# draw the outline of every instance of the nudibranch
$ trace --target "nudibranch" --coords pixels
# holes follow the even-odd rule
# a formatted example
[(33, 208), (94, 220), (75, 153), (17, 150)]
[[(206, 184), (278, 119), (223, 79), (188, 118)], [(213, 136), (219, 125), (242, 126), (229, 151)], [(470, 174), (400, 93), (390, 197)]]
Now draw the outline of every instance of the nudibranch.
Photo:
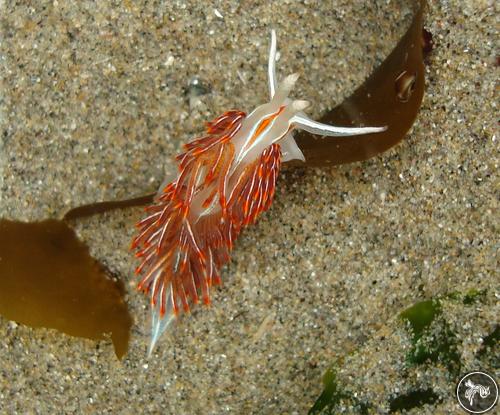
[(254, 109), (249, 115), (239, 110), (228, 111), (207, 124), (205, 135), (184, 145), (184, 152), (176, 157), (178, 168), (177, 177), (162, 184), (152, 205), (146, 208), (148, 215), (137, 224), (138, 233), (131, 243), (141, 261), (135, 273), (142, 276), (137, 288), (149, 295), (152, 309), (152, 333), (149, 354), (161, 335), (178, 315), (189, 312), (192, 305), (201, 302), (210, 304), (210, 289), (221, 282), (221, 267), (230, 260), (229, 255), (235, 241), (243, 229), (256, 221), (259, 215), (270, 207), (274, 195), (276, 182), (282, 162), (304, 158), (293, 137), (293, 130), (300, 129), (322, 136), (349, 136), (383, 131), (386, 127), (341, 127), (319, 123), (306, 116), (302, 111), (310, 105), (307, 101), (290, 99), (289, 94), (298, 78), (298, 74), (289, 75), (279, 82), (276, 76), (276, 33), (272, 30), (268, 65), (270, 101)]

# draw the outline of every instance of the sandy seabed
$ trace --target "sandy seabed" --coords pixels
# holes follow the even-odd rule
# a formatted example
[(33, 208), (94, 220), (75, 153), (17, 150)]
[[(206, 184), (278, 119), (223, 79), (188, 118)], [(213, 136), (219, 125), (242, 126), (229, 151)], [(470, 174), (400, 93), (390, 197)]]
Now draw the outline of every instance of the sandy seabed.
[[(134, 224), (143, 214), (139, 207), (77, 221), (76, 231), (94, 255), (127, 282), (129, 308), (135, 319), (129, 351), (123, 361), (116, 360), (111, 342), (96, 342), (67, 336), (53, 330), (33, 329), (0, 318), (0, 413), (48, 413), (304, 414), (322, 391), (321, 375), (333, 364), (346, 398), (338, 402), (337, 413), (388, 413), (395, 399), (417, 390), (431, 390), (438, 398), (407, 413), (458, 414), (454, 392), (459, 373), (483, 368), (498, 376), (498, 349), (484, 349), (483, 341), (498, 325), (498, 172), (498, 47), (498, 8), (493, 1), (430, 1), (425, 25), (434, 35), (435, 48), (426, 67), (426, 93), (421, 111), (412, 130), (400, 145), (369, 161), (336, 167), (287, 169), (281, 174), (273, 207), (238, 239), (230, 264), (223, 272), (224, 285), (214, 293), (212, 308), (198, 308), (164, 336), (151, 359), (146, 357), (150, 329), (147, 299), (135, 291), (132, 271), (136, 263), (128, 248)], [(310, 115), (316, 118), (352, 92), (389, 53), (410, 22), (411, 10), (404, 1), (331, 1), (320, 2), (208, 1), (125, 2), (55, 1), (1, 1), (0, 62), (0, 217), (29, 221), (62, 216), (69, 208), (94, 201), (117, 199), (146, 193), (157, 188), (180, 145), (202, 132), (204, 122), (233, 107), (248, 111), (267, 100), (266, 62), (270, 28), (277, 29), (280, 54), (278, 69), (281, 75), (298, 72), (302, 75), (292, 96), (311, 101)], [(413, 346), (411, 333), (398, 316), (407, 307), (426, 299), (441, 299), (441, 323), (431, 327), (437, 339), (443, 324), (452, 334), (459, 372), (453, 372), (442, 356), (432, 362), (409, 364), (407, 357)], [(482, 293), (472, 302), (460, 300), (470, 292)]]

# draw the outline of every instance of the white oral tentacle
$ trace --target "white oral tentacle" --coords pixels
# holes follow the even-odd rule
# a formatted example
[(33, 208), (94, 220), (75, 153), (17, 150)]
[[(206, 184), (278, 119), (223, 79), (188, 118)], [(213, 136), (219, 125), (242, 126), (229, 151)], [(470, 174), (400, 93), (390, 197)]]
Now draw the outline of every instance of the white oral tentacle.
[(311, 119), (304, 114), (297, 114), (292, 117), (291, 121), (296, 127), (316, 135), (327, 136), (333, 136), (337, 137), (342, 136), (348, 136), (368, 134), (381, 132), (387, 130), (387, 126), (379, 127), (342, 127), (320, 123)]

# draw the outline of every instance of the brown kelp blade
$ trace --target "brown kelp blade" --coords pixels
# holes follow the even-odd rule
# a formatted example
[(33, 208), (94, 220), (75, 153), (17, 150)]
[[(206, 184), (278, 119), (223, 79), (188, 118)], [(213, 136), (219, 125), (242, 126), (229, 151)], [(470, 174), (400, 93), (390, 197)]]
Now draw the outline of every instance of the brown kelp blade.
[(123, 357), (127, 350), (132, 321), (124, 298), (125, 290), (122, 283), (111, 278), (110, 273), (89, 254), (88, 246), (77, 239), (75, 232), (63, 221), (55, 220), (27, 223), (1, 219), (0, 224), (0, 314), (6, 318), (33, 327), (53, 328), (73, 336), (99, 340), (110, 336), (118, 358)]
[(422, 1), (414, 17), (411, 25), (396, 47), (386, 59), (365, 82), (349, 97), (319, 120), (323, 123), (341, 126), (388, 126), (387, 130), (380, 133), (348, 137), (318, 137), (305, 132), (297, 133), (296, 140), (305, 157), (306, 164), (312, 166), (335, 165), (365, 160), (392, 147), (403, 138), (414, 122), (422, 101), (424, 89), (423, 42), (423, 17), (424, 1)]
[(65, 220), (70, 220), (82, 218), (97, 214), (101, 214), (116, 209), (124, 209), (129, 207), (140, 206), (151, 204), (156, 193), (150, 193), (142, 196), (122, 200), (98, 202), (79, 206), (66, 212), (63, 218)]

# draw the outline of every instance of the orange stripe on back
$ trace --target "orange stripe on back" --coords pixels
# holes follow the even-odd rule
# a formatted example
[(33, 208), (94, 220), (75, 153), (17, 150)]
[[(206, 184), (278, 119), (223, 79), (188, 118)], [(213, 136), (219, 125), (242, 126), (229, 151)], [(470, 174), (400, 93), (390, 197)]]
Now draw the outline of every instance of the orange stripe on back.
[(278, 111), (270, 115), (262, 120), (259, 125), (252, 137), (248, 145), (249, 145), (253, 144), (259, 135), (266, 129), (268, 125), (282, 113), (285, 108), (284, 104), (283, 106), (282, 105), (278, 110)]

